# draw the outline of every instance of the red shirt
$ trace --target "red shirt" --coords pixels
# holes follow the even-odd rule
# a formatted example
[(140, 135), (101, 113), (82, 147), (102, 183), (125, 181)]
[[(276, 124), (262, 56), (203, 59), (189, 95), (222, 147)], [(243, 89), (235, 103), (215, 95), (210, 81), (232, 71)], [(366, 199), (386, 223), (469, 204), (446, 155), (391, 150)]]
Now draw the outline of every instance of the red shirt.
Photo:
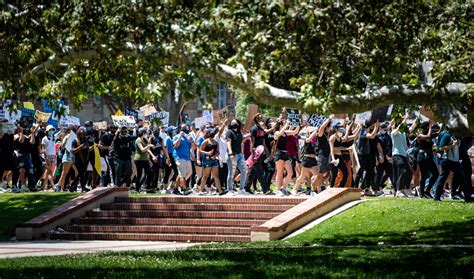
[(286, 143), (287, 148), (288, 156), (293, 157), (298, 156), (298, 139), (296, 135), (291, 135), (293, 136), (287, 136)]

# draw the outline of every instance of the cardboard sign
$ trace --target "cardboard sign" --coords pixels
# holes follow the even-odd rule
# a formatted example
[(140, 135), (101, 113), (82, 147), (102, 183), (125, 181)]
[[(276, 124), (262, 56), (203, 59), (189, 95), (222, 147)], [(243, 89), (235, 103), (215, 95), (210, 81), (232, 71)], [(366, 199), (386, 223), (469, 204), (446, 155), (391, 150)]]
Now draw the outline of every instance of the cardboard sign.
[(159, 121), (162, 127), (163, 126), (167, 126), (169, 123), (169, 112), (164, 111), (160, 111), (154, 113), (149, 116), (150, 121), (153, 122)]
[(308, 118), (307, 122), (308, 126), (315, 127), (320, 127), (328, 118), (327, 116), (318, 114), (311, 114), (313, 115), (309, 115)]
[(125, 115), (128, 116), (133, 116), (136, 121), (138, 120), (139, 114), (138, 116), (138, 111), (134, 110), (130, 108), (126, 108), (125, 111)]
[(93, 123), (93, 127), (99, 130), (103, 130), (107, 129), (108, 124), (107, 121), (102, 121), (100, 122), (95, 122)]
[(196, 128), (200, 128), (207, 124), (208, 122), (206, 117), (202, 116), (202, 117), (195, 118), (195, 120), (194, 120)]
[(140, 107), (140, 111), (143, 113), (144, 117), (147, 117), (152, 114), (158, 111), (156, 109), (153, 105), (149, 104), (147, 104), (147, 105)]
[(420, 114), (428, 118), (429, 120), (436, 121), (436, 118), (433, 110), (430, 106), (426, 105), (422, 105), (420, 109)]
[(230, 118), (234, 118), (235, 116), (235, 106), (233, 105), (229, 105), (218, 111), (218, 115), (221, 120), (222, 120), (229, 117)]
[(202, 117), (205, 117), (207, 123), (212, 123), (214, 122), (214, 118), (212, 112), (208, 110), (203, 110), (203, 114)]
[(135, 119), (133, 116), (119, 116), (113, 115), (112, 118), (113, 124), (118, 127), (132, 127), (132, 129), (135, 125), (136, 124)]
[(36, 122), (41, 122), (46, 123), (49, 119), (51, 117), (51, 113), (47, 113), (37, 110), (36, 111), (34, 117), (34, 118)]
[(14, 134), (15, 130), (15, 126), (16, 127), (14, 123), (4, 122), (0, 122), (0, 133), (3, 134)]
[(292, 109), (286, 109), (287, 118), (287, 122), (288, 120), (290, 126), (300, 126), (300, 114), (298, 110)]
[(244, 126), (245, 128), (245, 129), (249, 130), (253, 125), (253, 118), (258, 112), (258, 105), (252, 104), (248, 104), (247, 109), (247, 114)]
[(76, 117), (72, 116), (63, 116), (60, 121), (60, 123), (61, 127), (65, 128), (70, 124), (72, 124), (76, 126), (76, 127), (80, 126), (80, 119)]

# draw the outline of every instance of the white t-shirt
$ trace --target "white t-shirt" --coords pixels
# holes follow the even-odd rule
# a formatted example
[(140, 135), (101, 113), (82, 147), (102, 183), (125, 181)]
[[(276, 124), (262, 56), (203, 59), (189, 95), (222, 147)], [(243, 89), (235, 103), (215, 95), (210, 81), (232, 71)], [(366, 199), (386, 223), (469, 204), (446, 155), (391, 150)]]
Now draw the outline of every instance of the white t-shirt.
[[(67, 142), (65, 142), (65, 147), (67, 151), (71, 152), (72, 150), (72, 143), (77, 137), (77, 135), (73, 132), (71, 131), (69, 135), (65, 137), (67, 137)], [(64, 139), (63, 142), (64, 144)]]
[(219, 134), (216, 134), (214, 138), (217, 141), (219, 150), (219, 161), (223, 163), (226, 163), (227, 161), (226, 157), (227, 151), (227, 141), (225, 135), (225, 131), (220, 137)]
[(167, 137), (167, 133), (163, 132), (160, 132), (159, 136), (160, 136), (161, 139), (162, 137), (163, 143), (165, 142)]
[(45, 150), (45, 154), (48, 156), (54, 156), (56, 155), (55, 142), (54, 140), (50, 140), (47, 136), (44, 136), (42, 140), (42, 145), (44, 145)]

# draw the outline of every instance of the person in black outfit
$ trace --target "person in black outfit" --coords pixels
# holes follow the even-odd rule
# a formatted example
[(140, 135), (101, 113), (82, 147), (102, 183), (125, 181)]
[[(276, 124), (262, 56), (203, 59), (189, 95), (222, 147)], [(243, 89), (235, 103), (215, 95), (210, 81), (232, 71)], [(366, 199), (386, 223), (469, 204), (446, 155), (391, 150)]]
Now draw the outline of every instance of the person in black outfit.
[(473, 140), (472, 136), (466, 136), (461, 138), (460, 148), (459, 153), (460, 151), (460, 156), (462, 168), (466, 182), (468, 186), (467, 186), (470, 190), (472, 194), (473, 191), (472, 186), (472, 168), (471, 161), (469, 156), (468, 151), (472, 146), (472, 142)]
[(378, 120), (375, 124), (369, 125), (369, 122), (367, 121), (361, 131), (359, 139), (358, 153), (360, 165), (360, 168), (357, 174), (355, 181), (355, 186), (359, 187), (361, 179), (362, 181), (361, 189), (369, 189), (374, 183), (374, 166), (371, 162), (371, 156), (370, 139), (374, 139), (376, 137), (379, 125)]
[(152, 178), (152, 184), (153, 188), (157, 187), (159, 181), (160, 173), (160, 169), (163, 169), (166, 165), (170, 163), (170, 161), (166, 147), (163, 142), (162, 138), (159, 135), (159, 130), (155, 130), (150, 139), (150, 144), (154, 146), (151, 150), (153, 156), (150, 155), (150, 160), (152, 164), (151, 170)]
[(74, 164), (78, 171), (78, 175), (73, 183), (75, 185), (80, 181), (82, 193), (86, 191), (87, 177), (87, 165), (89, 161), (90, 147), (86, 138), (86, 131), (84, 127), (78, 128), (77, 138), (72, 141), (72, 153), (74, 154), (73, 159)]
[(14, 134), (4, 134), (0, 133), (0, 175), (1, 175), (0, 179), (0, 183), (3, 182), (0, 187), (7, 188), (7, 184), (5, 180), (5, 176), (7, 175), (8, 171), (12, 171), (12, 176), (17, 178), (19, 176), (18, 172), (16, 155), (14, 151)]
[(116, 182), (119, 187), (125, 186), (129, 188), (131, 181), (132, 168), (131, 161), (133, 136), (129, 134), (126, 127), (121, 127), (116, 133), (113, 141), (111, 150), (111, 155), (115, 158), (116, 166)]
[(90, 185), (93, 190), (96, 186), (98, 181), (101, 174), (97, 173), (97, 171), (95, 167), (95, 157), (94, 144), (98, 144), (100, 139), (100, 135), (98, 130), (93, 127), (93, 125), (92, 121), (86, 121), (85, 123), (86, 135), (86, 139), (88, 144), (90, 148), (89, 149), (88, 161), (86, 164), (86, 170), (89, 163), (92, 167), (92, 174), (91, 181)]
[(393, 167), (391, 162), (392, 152), (392, 141), (389, 132), (387, 131), (388, 127), (388, 123), (383, 123), (381, 126), (381, 131), (377, 134), (378, 141), (382, 149), (383, 155), (383, 162), (378, 164), (376, 168), (377, 172), (376, 184), (378, 188), (384, 188), (384, 185), (388, 178), (393, 182)]
[[(265, 154), (266, 158), (262, 160), (264, 160), (263, 169), (264, 167), (264, 175), (265, 185), (271, 185), (272, 179), (276, 169), (274, 160), (271, 156), (270, 151), (272, 149), (272, 145), (274, 141), (274, 130), (273, 121), (271, 118), (267, 118), (265, 122), (265, 127), (268, 131), (265, 135), (264, 141), (265, 149), (267, 153)], [(262, 192), (268, 195), (273, 193), (272, 190), (268, 189), (267, 190)]]
[(419, 151), (417, 155), (417, 162), (420, 169), (421, 174), (421, 178), (419, 190), (417, 190), (419, 198), (423, 198), (427, 196), (431, 198), (430, 192), (439, 175), (439, 172), (433, 158), (433, 151), (432, 130), (432, 125), (428, 122), (423, 122), (420, 126), (422, 133), (418, 134), (416, 138), (419, 147)]
[(348, 176), (348, 172), (341, 151), (342, 148), (344, 148), (343, 143), (343, 137), (346, 133), (346, 131), (342, 125), (339, 123), (333, 127), (329, 140), (331, 160), (331, 173), (330, 186), (335, 188), (335, 183), (337, 176), (339, 170), (342, 174), (342, 179), (338, 186), (341, 188), (345, 186)]
[(111, 125), (108, 130), (102, 133), (99, 143), (98, 147), (100, 152), (100, 156), (104, 159), (107, 165), (107, 172), (103, 172), (101, 176), (101, 182), (102, 186), (107, 186), (109, 183), (115, 186), (117, 185), (115, 179), (115, 163), (114, 159), (110, 154), (110, 149), (117, 130), (116, 126)]

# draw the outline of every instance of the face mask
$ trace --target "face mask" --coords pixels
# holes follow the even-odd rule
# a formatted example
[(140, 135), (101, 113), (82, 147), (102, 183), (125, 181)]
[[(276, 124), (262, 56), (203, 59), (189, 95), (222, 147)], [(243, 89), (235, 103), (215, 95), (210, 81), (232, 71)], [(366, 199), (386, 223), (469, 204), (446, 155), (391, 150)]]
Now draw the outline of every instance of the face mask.
[(387, 131), (383, 130), (382, 129), (381, 134), (383, 134), (383, 135), (387, 133)]
[(48, 135), (49, 137), (53, 137), (54, 135), (54, 131), (48, 131)]

